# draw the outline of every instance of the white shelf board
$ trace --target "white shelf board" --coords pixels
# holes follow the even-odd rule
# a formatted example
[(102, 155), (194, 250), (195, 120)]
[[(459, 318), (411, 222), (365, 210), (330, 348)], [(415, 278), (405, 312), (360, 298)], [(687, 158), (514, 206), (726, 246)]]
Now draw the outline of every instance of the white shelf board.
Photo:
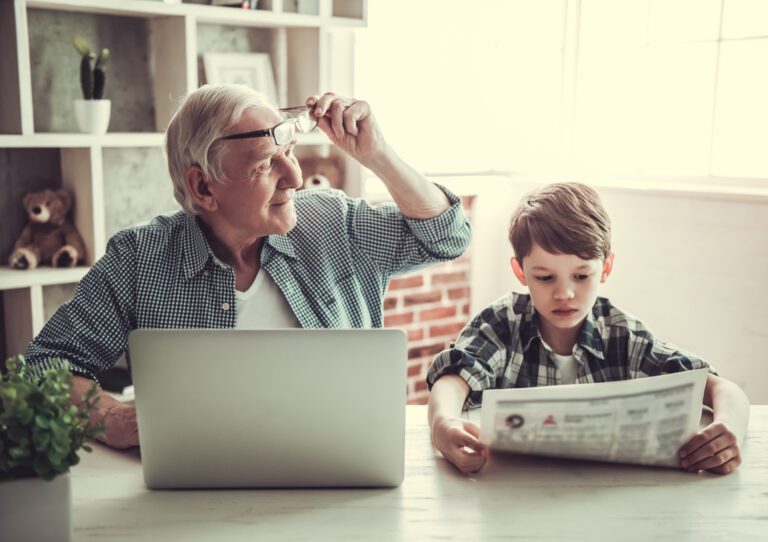
[(151, 147), (162, 146), (164, 133), (109, 133), (102, 135), (97, 135), (78, 133), (51, 133), (24, 135), (0, 135), (0, 148), (84, 148), (97, 146), (102, 147)]
[(105, 0), (27, 0), (27, 6), (31, 8), (136, 17), (193, 16), (198, 22), (230, 25), (272, 28), (287, 27), (317, 27), (326, 26), (349, 27), (362, 27), (367, 24), (363, 19), (343, 17), (323, 17), (315, 15), (264, 10), (247, 10), (228, 7), (191, 4), (171, 4), (155, 1), (135, 0), (127, 1)]
[(337, 16), (333, 17), (329, 17), (326, 21), (327, 26), (339, 27), (363, 27), (367, 26), (367, 22), (359, 18), (347, 17), (340, 17)]
[(185, 13), (183, 4), (171, 4), (155, 1), (133, 0), (129, 1), (97, 0), (27, 0), (27, 6), (33, 8), (51, 9), (65, 11), (72, 11), (84, 13), (91, 13), (141, 17), (152, 16), (181, 15)]
[(193, 15), (199, 23), (212, 23), (225, 25), (276, 28), (285, 27), (321, 27), (328, 19), (313, 15), (290, 13), (279, 13), (263, 10), (246, 10), (227, 7), (187, 4), (183, 6), (186, 14)]
[(77, 283), (89, 271), (89, 267), (82, 266), (73, 268), (57, 268), (43, 267), (32, 270), (18, 270), (7, 267), (0, 267), (0, 290), (23, 288), (34, 286), (44, 286), (62, 284)]
[[(98, 136), (78, 133), (57, 133), (55, 134), (12, 135), (0, 135), (0, 148), (77, 148), (100, 147), (108, 148), (117, 147), (159, 147), (163, 145), (165, 133), (110, 133)], [(331, 143), (327, 136), (319, 129), (309, 134), (297, 134), (297, 145), (327, 145)]]

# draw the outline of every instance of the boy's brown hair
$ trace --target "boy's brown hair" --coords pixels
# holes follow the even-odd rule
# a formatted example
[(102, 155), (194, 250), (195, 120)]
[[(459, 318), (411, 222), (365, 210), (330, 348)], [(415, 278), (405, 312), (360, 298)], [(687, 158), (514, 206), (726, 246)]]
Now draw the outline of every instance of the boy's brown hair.
[(509, 236), (516, 258), (522, 266), (523, 259), (530, 254), (534, 243), (539, 244), (546, 252), (576, 255), (584, 259), (606, 259), (610, 252), (610, 220), (596, 191), (588, 186), (578, 183), (556, 183), (535, 190), (525, 195), (513, 213), (510, 223)]

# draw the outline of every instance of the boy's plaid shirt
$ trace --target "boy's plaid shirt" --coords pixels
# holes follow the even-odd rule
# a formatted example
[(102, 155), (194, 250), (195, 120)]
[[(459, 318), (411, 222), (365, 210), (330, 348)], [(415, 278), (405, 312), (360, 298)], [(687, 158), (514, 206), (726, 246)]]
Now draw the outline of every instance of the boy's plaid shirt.
[[(427, 374), (427, 382), (430, 389), (441, 376), (448, 374), (460, 375), (468, 384), (471, 389), (465, 406), (474, 407), (481, 405), (483, 389), (518, 388), (562, 384), (560, 372), (550, 357), (551, 349), (542, 339), (539, 331), (538, 318), (529, 295), (512, 292), (501, 298), (478, 314), (461, 332), (453, 347), (442, 352), (436, 357)], [(573, 350), (577, 365), (577, 383), (587, 383), (623, 380), (709, 367), (708, 363), (694, 355), (656, 339), (642, 323), (611, 305), (607, 299), (598, 297), (581, 330)]]

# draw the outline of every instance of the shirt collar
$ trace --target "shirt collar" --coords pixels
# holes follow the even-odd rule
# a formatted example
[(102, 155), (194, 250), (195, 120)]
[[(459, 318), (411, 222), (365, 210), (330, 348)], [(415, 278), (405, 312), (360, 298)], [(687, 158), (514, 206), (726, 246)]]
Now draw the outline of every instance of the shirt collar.
[[(220, 265), (224, 265), (213, 253), (200, 227), (197, 219), (194, 215), (186, 214), (183, 237), (184, 262), (183, 267), (185, 279), (189, 279), (204, 269), (209, 259), (212, 259)], [(286, 235), (270, 235), (267, 239), (267, 243), (280, 253), (292, 258), (296, 258), (296, 253), (292, 240)]]
[(587, 315), (576, 343), (583, 349), (588, 351), (600, 360), (604, 360), (603, 341), (594, 312), (590, 311)]
[(183, 246), (183, 270), (185, 279), (189, 279), (198, 273), (203, 269), (210, 258), (216, 259), (194, 215), (186, 214), (185, 217), (182, 246)]
[(288, 233), (284, 235), (270, 235), (267, 239), (267, 244), (271, 246), (279, 252), (291, 258), (296, 258), (296, 254), (293, 242), (290, 238)]
[[(520, 336), (523, 347), (523, 352), (527, 352), (533, 342), (537, 339), (543, 343), (539, 327), (539, 317), (533, 305), (529, 295), (519, 295), (513, 306), (514, 313), (520, 316)], [(588, 351), (600, 360), (604, 360), (603, 343), (599, 328), (593, 311), (590, 311), (585, 319), (576, 342), (578, 346)]]

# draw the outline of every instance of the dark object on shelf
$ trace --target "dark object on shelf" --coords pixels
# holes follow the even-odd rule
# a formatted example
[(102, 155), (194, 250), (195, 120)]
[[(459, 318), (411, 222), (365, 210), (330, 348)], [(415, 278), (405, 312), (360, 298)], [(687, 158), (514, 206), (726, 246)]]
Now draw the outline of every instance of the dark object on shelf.
[[(73, 43), (74, 47), (81, 56), (80, 73), (82, 92), (85, 100), (102, 100), (103, 96), (106, 77), (103, 68), (109, 59), (110, 53), (109, 49), (104, 48), (97, 54), (92, 51), (87, 41), (81, 36), (75, 36)], [(95, 60), (95, 64), (91, 63)]]
[(122, 393), (125, 387), (132, 385), (132, 379), (130, 374), (127, 369), (119, 367), (114, 367), (101, 372), (97, 376), (102, 388), (107, 391)]
[(211, 0), (211, 5), (221, 6), (226, 7), (232, 7), (244, 9), (256, 9), (257, 1), (251, 0), (244, 0), (240, 1), (230, 0)]

